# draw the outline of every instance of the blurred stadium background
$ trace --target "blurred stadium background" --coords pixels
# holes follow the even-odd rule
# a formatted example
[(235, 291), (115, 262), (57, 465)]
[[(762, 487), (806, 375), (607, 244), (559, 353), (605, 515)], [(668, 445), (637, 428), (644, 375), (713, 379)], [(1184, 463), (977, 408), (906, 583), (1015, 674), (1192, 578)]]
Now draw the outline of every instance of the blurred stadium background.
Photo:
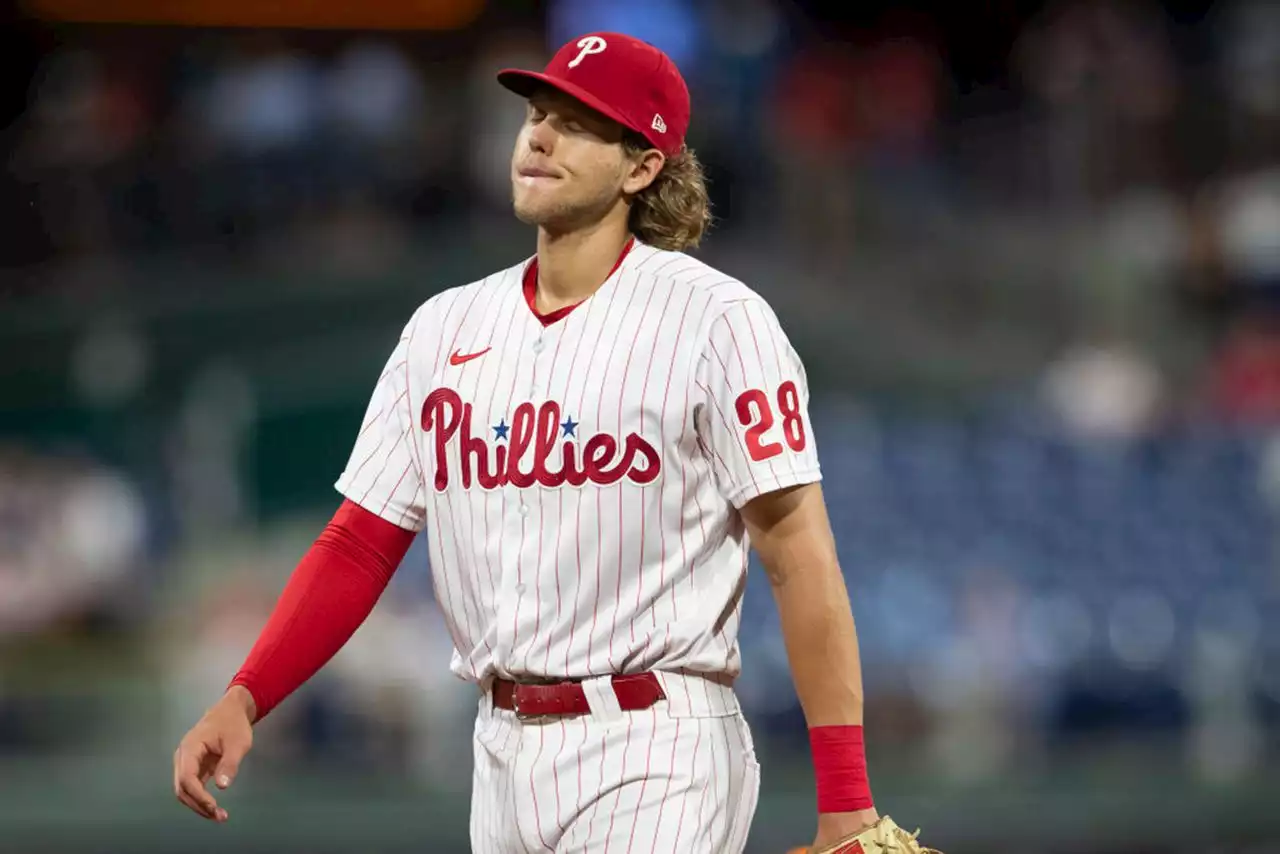
[[(592, 29), (628, 30), (668, 50), (694, 89), (693, 144), (710, 168), (718, 225), (703, 255), (769, 297), (809, 367), (826, 487), (864, 649), (872, 778), (881, 807), (951, 854), (1280, 852), (1280, 54), (1280, 5), (1272, 2), (978, 2), (826, 5), (775, 0), (297, 3), (33, 0), (5, 12), (0, 267), (0, 851), (464, 851), (472, 691), (452, 679), (419, 543), (369, 622), (329, 668), (263, 723), (223, 828), (201, 823), (172, 800), (171, 750), (240, 664), (293, 565), (339, 500), (333, 489), (379, 367), (408, 313), (429, 295), (525, 257), (533, 237), (509, 217), (506, 161), (523, 106), (491, 80), (499, 66), (541, 61), (569, 35)], [(804, 736), (766, 583), (756, 571), (747, 596), (741, 693), (756, 731), (766, 782), (749, 850), (764, 854), (811, 838), (814, 808)]]

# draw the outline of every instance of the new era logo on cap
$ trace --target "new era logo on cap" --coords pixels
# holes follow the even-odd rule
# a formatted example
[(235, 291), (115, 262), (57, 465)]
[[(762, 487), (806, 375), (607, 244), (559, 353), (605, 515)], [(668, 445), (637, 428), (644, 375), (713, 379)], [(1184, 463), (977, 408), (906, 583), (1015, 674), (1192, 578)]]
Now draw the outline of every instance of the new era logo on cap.
[(683, 146), (690, 118), (690, 100), (686, 84), (672, 60), (659, 49), (634, 37), (619, 33), (604, 32), (587, 34), (562, 46), (542, 72), (506, 68), (498, 74), (499, 83), (527, 98), (541, 85), (549, 85), (580, 101), (642, 136), (652, 145), (670, 156), (679, 152)]

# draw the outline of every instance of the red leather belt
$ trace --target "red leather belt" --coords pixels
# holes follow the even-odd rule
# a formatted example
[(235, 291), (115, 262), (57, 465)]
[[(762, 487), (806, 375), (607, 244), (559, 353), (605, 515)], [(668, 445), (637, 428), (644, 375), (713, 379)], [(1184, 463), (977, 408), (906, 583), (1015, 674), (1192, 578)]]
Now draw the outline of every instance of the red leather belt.
[[(494, 682), (492, 690), (493, 703), (496, 708), (513, 711), (522, 719), (550, 716), (579, 715), (588, 714), (591, 710), (581, 682), (570, 681), (548, 684), (519, 683), (498, 677)], [(660, 683), (652, 672), (612, 676), (613, 690), (623, 711), (645, 710), (666, 697)]]

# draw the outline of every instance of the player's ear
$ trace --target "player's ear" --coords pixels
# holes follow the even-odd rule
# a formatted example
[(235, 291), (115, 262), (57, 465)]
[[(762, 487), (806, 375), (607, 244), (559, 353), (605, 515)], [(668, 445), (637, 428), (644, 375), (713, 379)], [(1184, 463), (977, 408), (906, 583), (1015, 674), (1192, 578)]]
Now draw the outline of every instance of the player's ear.
[(638, 151), (628, 151), (627, 165), (628, 171), (624, 179), (622, 189), (626, 194), (631, 195), (637, 194), (649, 186), (655, 180), (665, 164), (665, 155), (659, 150), (651, 148)]

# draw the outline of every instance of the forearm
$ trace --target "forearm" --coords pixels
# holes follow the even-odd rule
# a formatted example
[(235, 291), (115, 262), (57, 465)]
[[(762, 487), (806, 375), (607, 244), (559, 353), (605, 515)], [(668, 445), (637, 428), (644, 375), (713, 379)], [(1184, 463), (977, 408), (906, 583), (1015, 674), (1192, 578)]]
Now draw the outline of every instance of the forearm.
[(776, 555), (769, 572), (795, 688), (809, 726), (861, 725), (863, 721), (863, 692), (859, 649), (848, 594), (832, 548), (828, 551), (810, 538), (808, 543), (801, 543)]
[(308, 680), (336, 654), (368, 616), (386, 584), (343, 554), (335, 552), (322, 536), (295, 569), (251, 652), (231, 683), (246, 688), (253, 698), (258, 718), (263, 717)]
[(748, 506), (745, 516), (749, 532), (773, 588), (794, 684), (808, 724), (818, 798), (820, 838), (836, 839), (874, 823), (876, 816), (867, 775), (863, 729), (863, 694), (859, 651), (849, 598), (837, 560), (835, 546), (820, 488), (814, 483), (773, 494)]
[(369, 615), (414, 537), (347, 501), (295, 569), (258, 640), (230, 686), (242, 686), (251, 695), (256, 719), (260, 719), (309, 679), (337, 653)]
[[(863, 697), (860, 661), (855, 629), (847, 592), (833, 552), (826, 554), (820, 538), (809, 537), (805, 542), (809, 545), (784, 550), (788, 557), (776, 561), (770, 571), (795, 687), (808, 725), (817, 787), (821, 829), (837, 838), (876, 821), (866, 770), (863, 731)], [(822, 822), (833, 823), (825, 829)]]

